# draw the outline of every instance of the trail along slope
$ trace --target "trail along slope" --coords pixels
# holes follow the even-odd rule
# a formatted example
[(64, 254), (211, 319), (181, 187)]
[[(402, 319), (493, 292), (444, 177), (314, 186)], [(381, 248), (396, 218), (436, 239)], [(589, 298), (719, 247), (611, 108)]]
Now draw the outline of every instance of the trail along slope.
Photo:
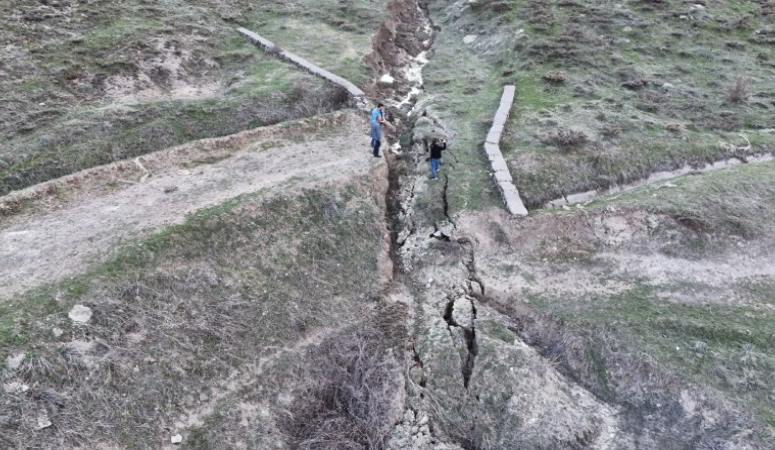
[[(60, 209), (14, 218), (0, 225), (0, 302), (41, 283), (55, 282), (84, 271), (87, 265), (107, 255), (123, 241), (144, 236), (184, 220), (186, 215), (205, 207), (216, 205), (241, 194), (265, 190), (270, 193), (276, 188), (296, 190), (318, 183), (345, 180), (352, 176), (367, 174), (371, 167), (382, 162), (371, 157), (366, 144), (365, 125), (353, 112), (341, 126), (327, 130), (327, 136), (302, 142), (278, 141), (274, 139), (257, 140), (243, 146), (229, 158), (218, 163), (201, 165), (186, 169), (179, 165), (171, 165), (154, 173), (147, 180), (101, 196), (77, 199)], [(278, 142), (281, 146), (267, 149)]]

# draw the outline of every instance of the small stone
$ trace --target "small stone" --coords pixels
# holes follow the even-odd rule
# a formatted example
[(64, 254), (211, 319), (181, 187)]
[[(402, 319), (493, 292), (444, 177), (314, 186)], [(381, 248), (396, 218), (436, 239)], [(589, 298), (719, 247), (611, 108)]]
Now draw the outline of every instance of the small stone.
[(206, 402), (209, 398), (207, 394), (203, 392), (204, 393), (200, 393), (199, 398), (200, 401), (202, 402)]
[(393, 84), (395, 80), (391, 75), (387, 74), (385, 74), (380, 78), (378, 82), (381, 84), (387, 85), (391, 85)]
[(19, 353), (14, 356), (7, 356), (6, 362), (7, 368), (11, 370), (15, 370), (20, 367), (21, 364), (27, 355), (23, 353)]
[(61, 329), (57, 327), (56, 327), (52, 329), (52, 333), (56, 339), (60, 337), (64, 334), (64, 331)]
[(475, 42), (478, 38), (478, 36), (476, 35), (468, 35), (464, 37), (463, 42), (466, 44), (471, 44)]
[(178, 434), (177, 434), (171, 437), (171, 443), (174, 444), (179, 444), (181, 443), (183, 439), (182, 435)]
[(667, 83), (663, 83), (662, 88), (666, 90), (670, 90), (674, 88), (674, 85), (670, 83), (666, 82)]
[(71, 310), (68, 315), (70, 319), (77, 323), (87, 323), (91, 319), (92, 315), (92, 310), (88, 307), (81, 305), (75, 305)]
[(29, 386), (25, 384), (18, 382), (11, 382), (3, 385), (3, 387), (6, 393), (11, 394), (15, 394), (27, 392), (29, 390)]
[(47, 413), (44, 411), (38, 416), (36, 429), (41, 430), (50, 427), (52, 424), (48, 417)]

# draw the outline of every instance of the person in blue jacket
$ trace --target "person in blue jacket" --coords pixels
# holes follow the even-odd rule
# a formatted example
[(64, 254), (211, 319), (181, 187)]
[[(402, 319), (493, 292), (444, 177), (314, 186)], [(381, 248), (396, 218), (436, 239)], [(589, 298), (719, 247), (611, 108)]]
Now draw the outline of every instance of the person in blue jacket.
[(371, 123), (371, 146), (373, 149), (373, 153), (374, 157), (381, 157), (380, 152), (382, 133), (381, 126), (386, 122), (384, 113), (385, 111), (385, 104), (379, 103), (377, 107), (372, 111), (370, 125)]

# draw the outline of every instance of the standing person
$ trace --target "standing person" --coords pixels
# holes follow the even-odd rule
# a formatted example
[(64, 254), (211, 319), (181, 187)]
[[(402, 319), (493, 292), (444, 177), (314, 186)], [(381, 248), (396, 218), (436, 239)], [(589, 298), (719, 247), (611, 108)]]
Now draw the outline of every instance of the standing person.
[(381, 128), (382, 124), (386, 122), (384, 114), (385, 110), (385, 104), (379, 103), (377, 107), (372, 111), (370, 124), (371, 126), (371, 146), (373, 149), (373, 153), (374, 157), (381, 157), (379, 152), (381, 144), (382, 132)]
[(437, 138), (433, 138), (430, 148), (430, 158), (431, 180), (438, 180), (437, 173), (438, 175), (440, 161), (442, 156), (442, 151), (446, 150), (447, 148), (446, 140), (442, 140)]

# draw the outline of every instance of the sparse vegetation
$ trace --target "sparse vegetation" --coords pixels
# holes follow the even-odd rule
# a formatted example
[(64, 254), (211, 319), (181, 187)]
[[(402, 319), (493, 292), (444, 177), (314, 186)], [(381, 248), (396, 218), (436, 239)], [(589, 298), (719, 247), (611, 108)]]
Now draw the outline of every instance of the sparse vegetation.
[(741, 103), (747, 101), (749, 97), (748, 83), (744, 80), (738, 78), (734, 83), (729, 89), (727, 97), (727, 100), (732, 103)]
[(0, 114), (0, 132), (4, 143), (0, 151), (0, 195), (86, 168), (151, 152), (200, 138), (213, 137), (340, 108), (345, 96), (337, 89), (258, 50), (235, 32), (236, 25), (249, 26), (297, 53), (359, 83), (369, 76), (360, 59), (369, 51), (370, 33), (387, 11), (360, 0), (339, 5), (335, 0), (321, 2), (263, 2), (259, 6), (243, 0), (225, 2), (164, 0), (150, 6), (140, 1), (102, 2), (86, 5), (70, 2), (48, 4), (27, 0), (1, 5), (0, 32), (6, 39), (0, 55), (7, 62), (0, 86), (0, 100), (5, 106)]
[[(775, 122), (771, 84), (767, 82), (771, 65), (760, 63), (773, 59), (773, 47), (762, 42), (767, 25), (761, 2), (743, 2), (695, 6), (671, 2), (631, 2), (613, 6), (594, 0), (567, 2), (528, 1), (511, 4), (504, 14), (484, 8), (467, 9), (458, 2), (461, 13), (452, 20), (454, 8), (438, 8), (437, 19), (448, 21), (442, 34), (485, 24), (490, 31), (471, 51), (505, 83), (517, 84), (516, 106), (501, 144), (519, 191), (529, 208), (535, 208), (560, 196), (647, 178), (653, 172), (674, 169), (687, 164), (703, 164), (733, 156), (718, 147), (718, 141), (735, 141), (740, 130), (758, 142), (747, 152), (752, 153), (775, 151), (775, 135), (759, 132)], [(547, 152), (547, 146), (557, 145), (542, 138), (547, 128), (598, 130), (609, 124), (619, 128), (615, 141), (610, 133), (588, 134), (590, 143), (583, 152)], [(733, 102), (728, 96), (738, 79), (746, 81), (750, 100)], [(547, 73), (572, 73), (574, 83), (542, 83)], [(681, 123), (681, 133), (675, 133), (667, 125)], [(740, 42), (745, 45), (726, 46), (726, 42)], [(602, 112), (606, 120), (592, 119)]]
[(542, 141), (546, 143), (560, 148), (567, 151), (579, 148), (588, 142), (588, 137), (583, 131), (568, 129), (559, 129), (551, 133), (542, 137)]
[[(178, 416), (194, 412), (201, 392), (207, 393), (235, 371), (248, 369), (249, 364), (336, 322), (337, 326), (360, 322), (379, 286), (376, 282), (381, 213), (371, 204), (369, 190), (357, 182), (343, 187), (304, 191), (301, 195), (264, 198), (259, 194), (245, 196), (196, 214), (183, 223), (127, 247), (111, 260), (70, 281), (37, 289), (0, 306), (0, 362), (19, 351), (26, 355), (18, 369), (1, 368), (2, 384), (17, 383), (29, 386), (31, 390), (6, 397), (0, 412), (0, 444), (4, 448), (28, 449), (55, 446), (73, 448), (85, 443), (105, 442), (132, 449), (156, 446), (161, 436), (168, 436)], [(92, 321), (80, 327), (66, 316), (73, 303), (86, 305), (94, 311)], [(44, 413), (56, 426), (37, 431), (37, 418)], [(58, 405), (67, 398), (65, 408)]]
[[(181, 432), (182, 447), (197, 450), (265, 449), (377, 449), (456, 445), (466, 450), (618, 448), (661, 449), (772, 448), (775, 358), (772, 321), (775, 287), (768, 264), (775, 247), (775, 162), (765, 162), (653, 184), (597, 200), (514, 220), (501, 210), (482, 145), (504, 84), (516, 84), (518, 97), (502, 147), (521, 193), (531, 208), (574, 192), (641, 180), (653, 172), (773, 151), (770, 75), (771, 33), (763, 25), (770, 8), (761, 2), (683, 4), (664, 0), (636, 0), (613, 5), (596, 0), (434, 1), (426, 3), (439, 31), (424, 76), (416, 133), (401, 129), (402, 154), (389, 157), (389, 171), (380, 163), (358, 165), (371, 174), (297, 190), (300, 175), (266, 192), (254, 192), (194, 213), (183, 222), (136, 241), (120, 243), (84, 273), (52, 285), (41, 285), (0, 305), (0, 448), (158, 448)], [(255, 3), (248, 0), (95, 4), (82, 22), (80, 4), (24, 2), (10, 6), (0, 25), (32, 43), (53, 28), (55, 38), (32, 46), (9, 70), (20, 75), (6, 95), (21, 118), (0, 116), (11, 145), (0, 150), (0, 193), (85, 167), (194, 139), (341, 107), (344, 94), (249, 47), (231, 28), (243, 24), (357, 82), (369, 76), (361, 59), (385, 2), (342, 0)], [(402, 186), (422, 165), (407, 143), (438, 135), (450, 136), (440, 182)], [(172, 170), (215, 164), (241, 150), (230, 146), (176, 162)], [(256, 153), (287, 144), (269, 129), (267, 140), (249, 147)], [(129, 94), (152, 93), (136, 102), (116, 95), (116, 80), (133, 84)], [(89, 307), (91, 319), (79, 325), (67, 315), (75, 304)], [(181, 94), (179, 83), (204, 89), (190, 99)], [(400, 48), (411, 52), (404, 25), (398, 22)], [(172, 195), (181, 183), (165, 182), (154, 189)], [(359, 130), (337, 141), (356, 148)]]
[(302, 373), (297, 376), (299, 380), (293, 391), (294, 398), (282, 427), (288, 436), (288, 442), (291, 448), (328, 450), (345, 449), (382, 449), (392, 428), (392, 420), (401, 412), (395, 410), (394, 402), (402, 387), (399, 362), (385, 344), (391, 341), (379, 331), (363, 329), (329, 338), (308, 352)]
[(771, 236), (775, 231), (775, 185), (772, 181), (775, 170), (775, 162), (767, 162), (754, 165), (740, 165), (721, 172), (689, 176), (673, 180), (668, 188), (662, 183), (656, 183), (618, 197), (614, 200), (601, 199), (600, 204), (606, 205), (610, 204), (643, 207), (669, 214), (685, 225), (700, 231), (717, 233), (721, 235), (730, 234), (750, 239)]
[(567, 78), (565, 73), (557, 71), (550, 71), (545, 73), (542, 77), (543, 80), (549, 83), (556, 84), (561, 84), (565, 82)]

